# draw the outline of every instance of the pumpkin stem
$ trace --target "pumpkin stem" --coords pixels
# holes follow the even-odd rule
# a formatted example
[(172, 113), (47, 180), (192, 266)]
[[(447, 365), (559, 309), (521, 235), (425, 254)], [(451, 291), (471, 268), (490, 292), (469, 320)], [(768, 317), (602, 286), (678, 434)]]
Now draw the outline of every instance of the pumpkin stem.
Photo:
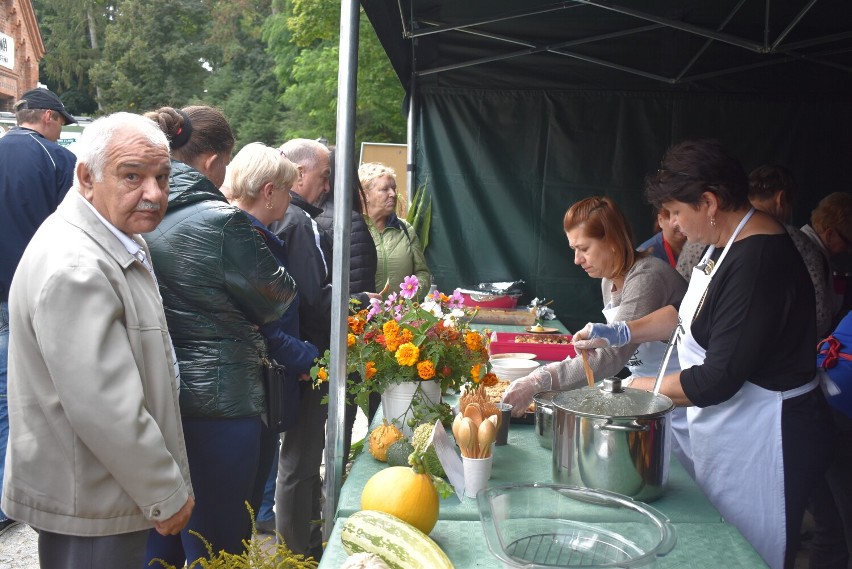
[(425, 463), (423, 459), (425, 453), (421, 451), (416, 450), (410, 454), (408, 458), (408, 462), (412, 469), (415, 473), (420, 474), (426, 472), (426, 468)]

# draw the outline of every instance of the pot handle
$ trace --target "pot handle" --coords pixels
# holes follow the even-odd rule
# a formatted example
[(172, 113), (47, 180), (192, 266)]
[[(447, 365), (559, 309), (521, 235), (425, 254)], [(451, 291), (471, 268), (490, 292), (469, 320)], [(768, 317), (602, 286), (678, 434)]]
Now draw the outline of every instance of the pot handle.
[(626, 425), (614, 424), (611, 419), (607, 419), (604, 423), (594, 423), (594, 429), (599, 430), (606, 430), (624, 432), (644, 432), (649, 430), (649, 426), (640, 424), (634, 421), (630, 424)]

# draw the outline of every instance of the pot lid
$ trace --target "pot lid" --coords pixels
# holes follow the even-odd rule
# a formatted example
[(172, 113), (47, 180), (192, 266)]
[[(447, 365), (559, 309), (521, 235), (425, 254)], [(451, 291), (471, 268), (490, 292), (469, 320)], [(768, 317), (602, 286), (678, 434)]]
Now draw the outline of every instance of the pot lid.
[(656, 395), (648, 391), (623, 387), (620, 378), (606, 378), (599, 387), (587, 387), (561, 392), (553, 398), (554, 407), (585, 416), (604, 417), (624, 417), (624, 418), (653, 416), (667, 413), (675, 407), (671, 399), (663, 395)]

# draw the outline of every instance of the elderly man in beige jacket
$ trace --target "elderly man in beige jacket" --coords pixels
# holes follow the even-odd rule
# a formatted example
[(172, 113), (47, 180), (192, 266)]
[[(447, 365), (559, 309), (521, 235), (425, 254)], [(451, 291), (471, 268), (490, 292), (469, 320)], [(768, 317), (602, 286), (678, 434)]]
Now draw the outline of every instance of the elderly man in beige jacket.
[(180, 418), (177, 387), (178, 369), (147, 247), (140, 234), (154, 230), (166, 212), (170, 166), (167, 138), (153, 122), (137, 115), (119, 113), (94, 121), (80, 138), (74, 187), (32, 238), (15, 273), (10, 290), (9, 401), (10, 435), (1, 508), (11, 516), (39, 530), (39, 556), (42, 569), (142, 567), (149, 527), (165, 535), (178, 533), (188, 520), (194, 504)]

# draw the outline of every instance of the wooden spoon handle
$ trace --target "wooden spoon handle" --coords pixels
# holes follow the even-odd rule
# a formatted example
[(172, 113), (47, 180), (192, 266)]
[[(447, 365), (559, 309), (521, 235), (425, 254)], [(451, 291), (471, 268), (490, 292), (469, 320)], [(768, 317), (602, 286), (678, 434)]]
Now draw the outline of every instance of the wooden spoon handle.
[(585, 350), (579, 350), (581, 355), (585, 374), (589, 387), (594, 387), (595, 379), (589, 363), (587, 354)]

